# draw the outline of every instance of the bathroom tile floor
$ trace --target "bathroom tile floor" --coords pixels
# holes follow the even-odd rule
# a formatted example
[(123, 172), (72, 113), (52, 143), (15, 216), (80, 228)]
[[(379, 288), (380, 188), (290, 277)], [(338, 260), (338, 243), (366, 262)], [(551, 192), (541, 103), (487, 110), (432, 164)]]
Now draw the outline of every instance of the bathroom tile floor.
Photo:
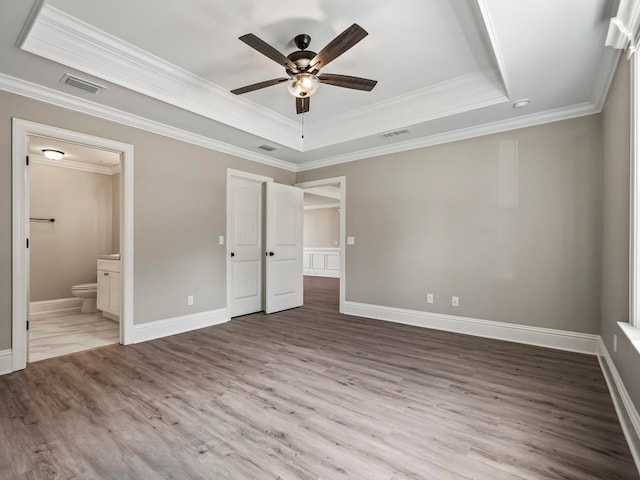
[(74, 313), (66, 313), (33, 314), (30, 319), (29, 344), (29, 362), (32, 362), (86, 350), (119, 342), (119, 324), (102, 316), (100, 312), (92, 314)]

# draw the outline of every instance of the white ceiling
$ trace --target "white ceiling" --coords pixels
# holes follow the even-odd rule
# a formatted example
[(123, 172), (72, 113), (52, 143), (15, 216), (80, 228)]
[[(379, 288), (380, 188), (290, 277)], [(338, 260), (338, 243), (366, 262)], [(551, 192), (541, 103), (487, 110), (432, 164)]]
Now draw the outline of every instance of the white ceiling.
[[(1, 2), (0, 11), (0, 88), (18, 91), (21, 79), (46, 88), (49, 98), (77, 97), (154, 121), (146, 129), (190, 133), (195, 142), (252, 159), (297, 170), (418, 147), (491, 132), (598, 112), (601, 108), (619, 52), (604, 46), (610, 18), (616, 14), (617, 0), (455, 0), (397, 0), (391, 3), (372, 0), (310, 0), (301, 4), (292, 0), (215, 2), (208, 0), (111, 0), (105, 3), (82, 0), (38, 1), (29, 17), (30, 2)], [(369, 31), (369, 35), (322, 71), (372, 78), (380, 83), (369, 93), (322, 85), (311, 99), (311, 111), (304, 116), (304, 140), (300, 116), (295, 114), (294, 100), (282, 84), (240, 96), (230, 94), (229, 89), (283, 76), (284, 69), (238, 40), (241, 34), (253, 33), (286, 54), (296, 49), (291, 38), (302, 32), (312, 36), (311, 50), (316, 51), (354, 22)], [(67, 72), (108, 87), (95, 97), (59, 83)], [(514, 110), (511, 103), (523, 97), (532, 100), (526, 109)], [(387, 138), (380, 134), (407, 128), (408, 134)], [(265, 143), (278, 147), (271, 153), (256, 148)]]

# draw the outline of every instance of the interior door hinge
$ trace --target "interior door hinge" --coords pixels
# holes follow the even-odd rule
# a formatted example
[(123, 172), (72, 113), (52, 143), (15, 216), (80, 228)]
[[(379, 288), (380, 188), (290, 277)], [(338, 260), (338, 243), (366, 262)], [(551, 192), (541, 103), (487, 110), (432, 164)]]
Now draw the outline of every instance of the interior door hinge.
[(26, 248), (29, 248), (29, 240), (27, 237), (26, 242)]
[(29, 320), (27, 320), (26, 323), (26, 330), (29, 331), (30, 327)]
[(26, 159), (26, 165), (29, 166), (29, 157), (27, 154)]

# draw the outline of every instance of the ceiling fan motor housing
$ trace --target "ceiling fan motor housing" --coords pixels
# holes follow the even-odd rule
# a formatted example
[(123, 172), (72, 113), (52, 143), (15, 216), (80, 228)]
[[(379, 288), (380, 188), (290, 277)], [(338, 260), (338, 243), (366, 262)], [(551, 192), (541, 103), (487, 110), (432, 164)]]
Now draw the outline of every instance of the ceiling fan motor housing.
[(309, 66), (312, 59), (317, 55), (315, 52), (306, 50), (300, 50), (291, 53), (287, 57), (295, 64), (297, 68), (297, 72), (290, 71), (292, 70), (287, 67), (287, 73), (291, 76), (297, 73), (306, 72)]

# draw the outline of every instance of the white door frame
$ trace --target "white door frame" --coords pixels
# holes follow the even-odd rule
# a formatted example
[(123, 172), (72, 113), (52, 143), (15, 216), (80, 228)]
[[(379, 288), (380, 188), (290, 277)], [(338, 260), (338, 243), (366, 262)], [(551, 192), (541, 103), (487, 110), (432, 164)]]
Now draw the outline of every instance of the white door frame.
[[(237, 177), (262, 182), (274, 182), (273, 178), (229, 168), (227, 168), (226, 191), (226, 237), (225, 241), (226, 247), (226, 281), (227, 297), (226, 305), (228, 320), (231, 316), (232, 290), (231, 267), (231, 246), (229, 242), (230, 222), (230, 218), (231, 192), (229, 187), (231, 177)], [(261, 283), (260, 287), (263, 291), (262, 300), (262, 308), (264, 308), (264, 278), (261, 278)], [(264, 234), (263, 241), (261, 256), (264, 254)], [(264, 219), (264, 210), (261, 214)], [(264, 271), (261, 276), (264, 277)], [(263, 203), (263, 211), (264, 209), (264, 201)], [(263, 231), (264, 229), (264, 221), (263, 223)]]
[(26, 322), (28, 318), (28, 294), (27, 285), (29, 256), (26, 246), (29, 219), (28, 204), (29, 187), (27, 180), (26, 158), (28, 154), (28, 135), (49, 137), (92, 147), (101, 148), (121, 153), (121, 237), (120, 241), (122, 290), (122, 297), (120, 327), (120, 343), (127, 345), (132, 342), (133, 318), (133, 267), (134, 263), (133, 222), (133, 195), (134, 145), (16, 118), (12, 118), (12, 371), (25, 369), (27, 361), (27, 343)]
[(344, 309), (346, 276), (346, 271), (345, 254), (346, 250), (345, 246), (346, 238), (345, 234), (346, 230), (346, 176), (335, 177), (299, 183), (295, 184), (304, 190), (310, 188), (322, 186), (340, 184), (340, 215), (339, 219), (340, 259), (340, 275), (339, 298), (339, 312), (343, 313)]

